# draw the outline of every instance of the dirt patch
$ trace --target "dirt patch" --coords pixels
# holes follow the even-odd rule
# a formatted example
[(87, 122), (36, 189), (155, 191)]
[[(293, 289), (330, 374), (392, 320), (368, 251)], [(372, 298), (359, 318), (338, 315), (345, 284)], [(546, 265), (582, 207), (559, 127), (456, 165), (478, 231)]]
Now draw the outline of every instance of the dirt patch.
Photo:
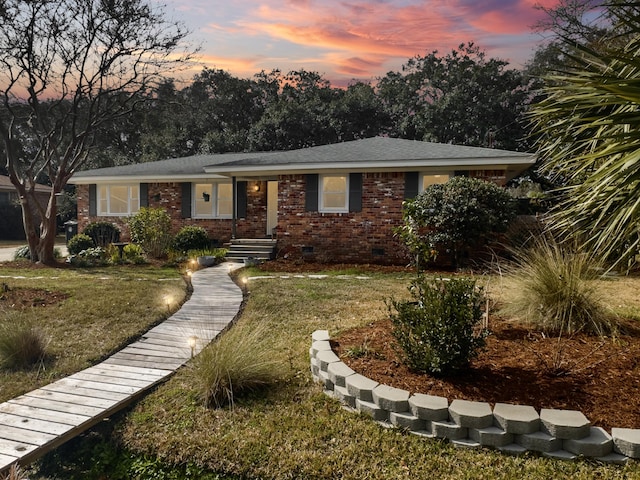
[(623, 334), (615, 340), (579, 335), (558, 342), (558, 338), (550, 338), (500, 319), (495, 319), (490, 323), (491, 334), (487, 339), (486, 349), (473, 361), (467, 370), (454, 377), (440, 378), (411, 371), (401, 360), (389, 319), (345, 332), (333, 341), (334, 349), (344, 362), (355, 371), (380, 383), (410, 391), (446, 397), (450, 400), (456, 399), (529, 405), (537, 409), (548, 408), (579, 410), (594, 424), (610, 431), (611, 427), (640, 428), (640, 332), (631, 325), (625, 325)]
[(18, 310), (33, 307), (43, 307), (56, 305), (70, 296), (65, 293), (52, 291), (43, 289), (21, 288), (12, 287), (5, 283), (0, 282), (0, 310)]

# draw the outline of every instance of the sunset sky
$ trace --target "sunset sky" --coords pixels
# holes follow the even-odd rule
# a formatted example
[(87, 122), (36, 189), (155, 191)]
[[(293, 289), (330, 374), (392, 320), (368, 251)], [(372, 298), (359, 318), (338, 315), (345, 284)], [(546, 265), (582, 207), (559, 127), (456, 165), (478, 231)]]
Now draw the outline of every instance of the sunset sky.
[(507, 60), (514, 67), (521, 67), (530, 57), (543, 38), (530, 29), (544, 14), (533, 7), (537, 4), (553, 6), (558, 0), (377, 0), (351, 2), (344, 0), (165, 0), (167, 16), (185, 23), (192, 31), (191, 40), (202, 46), (200, 61), (208, 67), (226, 70), (238, 77), (249, 77), (263, 70), (278, 68), (284, 72), (301, 69), (320, 72), (335, 85), (347, 85), (352, 79), (372, 81), (392, 70), (399, 71), (403, 63), (415, 55), (425, 55), (435, 50), (444, 55), (460, 44), (472, 41), (491, 56)]

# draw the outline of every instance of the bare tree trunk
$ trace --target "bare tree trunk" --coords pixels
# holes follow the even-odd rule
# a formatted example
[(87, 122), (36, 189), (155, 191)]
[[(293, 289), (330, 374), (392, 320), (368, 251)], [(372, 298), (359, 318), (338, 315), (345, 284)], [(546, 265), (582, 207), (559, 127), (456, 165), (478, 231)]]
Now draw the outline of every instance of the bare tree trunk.
[(57, 224), (56, 220), (57, 214), (56, 208), (57, 210), (56, 199), (54, 189), (52, 189), (44, 216), (43, 214), (40, 224), (40, 235), (37, 250), (39, 261), (43, 264), (50, 266), (55, 265), (57, 262), (55, 258), (54, 251), (55, 239), (57, 231)]

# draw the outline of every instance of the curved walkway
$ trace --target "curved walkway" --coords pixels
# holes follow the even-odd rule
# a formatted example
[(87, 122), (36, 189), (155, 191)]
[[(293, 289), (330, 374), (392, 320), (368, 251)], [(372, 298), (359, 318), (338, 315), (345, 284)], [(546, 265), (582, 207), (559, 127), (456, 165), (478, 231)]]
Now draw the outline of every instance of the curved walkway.
[(172, 316), (143, 335), (139, 341), (131, 344), (101, 363), (36, 390), (0, 404), (0, 475), (14, 463), (27, 464), (88, 429), (141, 397), (157, 384), (165, 380), (188, 361), (230, 324), (239, 311), (243, 297), (242, 290), (229, 278), (227, 265), (223, 264), (195, 272), (192, 277), (193, 292), (189, 300)]

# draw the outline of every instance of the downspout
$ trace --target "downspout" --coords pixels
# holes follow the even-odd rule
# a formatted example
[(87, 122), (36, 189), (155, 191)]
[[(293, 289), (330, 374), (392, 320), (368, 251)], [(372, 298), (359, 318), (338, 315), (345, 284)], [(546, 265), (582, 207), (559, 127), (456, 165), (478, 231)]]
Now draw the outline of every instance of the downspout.
[(232, 234), (231, 238), (234, 239), (236, 238), (237, 228), (237, 180), (234, 175), (232, 178), (232, 196), (233, 200), (232, 211)]

